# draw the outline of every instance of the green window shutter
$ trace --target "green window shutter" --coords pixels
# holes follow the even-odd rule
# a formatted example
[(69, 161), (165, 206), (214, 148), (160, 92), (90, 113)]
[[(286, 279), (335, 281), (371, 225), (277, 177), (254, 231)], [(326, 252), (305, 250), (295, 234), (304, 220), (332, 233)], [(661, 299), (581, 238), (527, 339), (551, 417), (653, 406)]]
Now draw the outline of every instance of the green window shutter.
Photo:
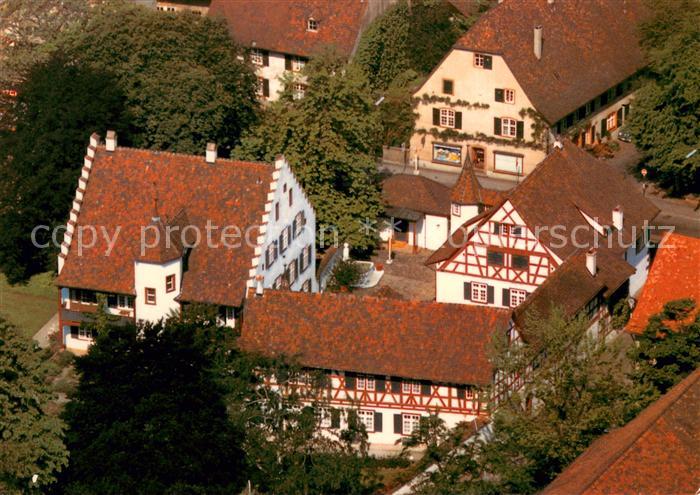
[(263, 95), (264, 97), (268, 97), (270, 96), (269, 81), (268, 79), (263, 79)]
[(502, 305), (505, 306), (510, 306), (510, 289), (504, 288), (502, 291)]
[(355, 376), (348, 373), (346, 373), (345, 376), (345, 388), (348, 389), (355, 389)]
[(504, 90), (499, 88), (496, 88), (495, 91), (495, 101), (498, 102), (504, 102)]
[(440, 110), (436, 108), (433, 108), (433, 125), (434, 125), (438, 126), (440, 122)]
[(455, 112), (455, 129), (462, 129), (462, 112)]
[(394, 433), (397, 434), (402, 434), (402, 415), (400, 414), (394, 414), (393, 422), (394, 424)]
[(262, 51), (263, 57), (263, 66), (269, 66), (269, 51), (265, 50)]
[(393, 378), (391, 381), (391, 392), (397, 394), (401, 392), (401, 383), (400, 379)]
[(431, 387), (430, 383), (421, 383), (421, 395), (426, 396), (430, 396), (431, 391)]
[(375, 383), (376, 391), (381, 392), (385, 392), (386, 388), (386, 382), (385, 377), (381, 376), (383, 377), (378, 377), (375, 379)]
[(484, 57), (484, 69), (492, 69), (492, 56), (486, 55)]
[(519, 139), (523, 139), (524, 135), (524, 122), (522, 121), (517, 121), (516, 126), (516, 138)]
[(357, 412), (354, 410), (347, 410), (347, 422), (349, 427), (353, 428), (358, 426), (358, 419)]
[(607, 131), (606, 124), (606, 119), (604, 118), (601, 120), (600, 127), (601, 138), (604, 137)]
[(497, 117), (495, 117), (494, 120), (494, 134), (497, 135), (501, 135), (501, 119)]
[(469, 282), (465, 282), (464, 285), (464, 299), (467, 300), (471, 300), (471, 283)]
[(292, 70), (292, 59), (291, 55), (285, 54), (285, 70)]
[(339, 428), (340, 426), (340, 411), (334, 408), (331, 412), (331, 427), (334, 428)]
[(488, 287), (487, 285), (487, 303), (491, 304), (494, 303), (494, 287), (489, 285)]
[(374, 432), (382, 432), (383, 430), (383, 416), (381, 412), (375, 412), (374, 415)]
[(466, 395), (466, 390), (465, 386), (458, 386), (456, 390), (456, 395), (458, 399), (465, 399)]

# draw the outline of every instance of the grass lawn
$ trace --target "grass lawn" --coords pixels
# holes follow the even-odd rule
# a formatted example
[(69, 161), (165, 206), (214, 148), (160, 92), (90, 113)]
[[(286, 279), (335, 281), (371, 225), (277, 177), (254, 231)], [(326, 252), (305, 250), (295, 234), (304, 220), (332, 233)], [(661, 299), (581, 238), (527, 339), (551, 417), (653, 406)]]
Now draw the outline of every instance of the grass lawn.
[(43, 273), (32, 277), (27, 284), (12, 286), (8, 284), (4, 275), (0, 273), (0, 315), (13, 324), (25, 335), (30, 338), (57, 312), (57, 289), (53, 282), (53, 275), (49, 273)]

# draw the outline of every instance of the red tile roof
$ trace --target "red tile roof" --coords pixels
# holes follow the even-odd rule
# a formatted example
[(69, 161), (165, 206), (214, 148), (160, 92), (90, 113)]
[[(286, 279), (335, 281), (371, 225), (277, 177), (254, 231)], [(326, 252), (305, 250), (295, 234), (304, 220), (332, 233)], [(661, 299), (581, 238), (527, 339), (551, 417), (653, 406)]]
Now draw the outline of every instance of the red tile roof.
[(404, 208), (423, 213), (449, 217), (450, 213), (450, 188), (440, 183), (419, 175), (397, 174), (389, 177), (383, 181), (382, 197), (385, 205), (396, 208)]
[[(239, 44), (250, 47), (254, 43), (257, 48), (289, 54), (304, 56), (311, 56), (325, 45), (334, 45), (342, 55), (350, 56), (354, 50), (361, 31), (368, 21), (368, 0), (248, 0), (244, 1), (212, 0), (209, 10), (209, 16), (225, 18), (232, 36)], [(307, 31), (307, 22), (310, 17), (318, 22), (317, 32)]]
[(697, 415), (700, 410), (700, 368), (641, 413), (628, 424), (599, 438), (543, 491), (541, 495), (685, 495), (697, 493), (700, 481), (700, 422)]
[[(586, 1), (566, 0), (505, 0), (482, 16), (456, 44), (456, 48), (501, 55), (537, 111), (539, 111), (551, 125), (597, 96), (634, 74), (647, 64), (638, 43), (637, 26), (647, 13), (640, 0), (590, 0)], [(541, 60), (535, 57), (533, 49), (533, 27), (543, 26), (543, 46)]]
[(633, 333), (642, 333), (646, 327), (650, 317), (661, 312), (665, 303), (678, 299), (691, 298), (696, 302), (696, 311), (688, 317), (693, 318), (700, 305), (700, 239), (692, 238), (678, 234), (672, 233), (666, 236), (660, 245), (650, 270), (650, 272), (626, 329)]
[(466, 162), (456, 183), (452, 188), (450, 197), (452, 202), (464, 205), (469, 205), (480, 204), (489, 207), (491, 207), (500, 202), (500, 200), (507, 196), (508, 192), (504, 191), (488, 189), (482, 186), (478, 180), (472, 166)]
[(246, 302), (240, 341), (242, 348), (267, 355), (295, 357), (306, 367), (402, 377), (447, 383), (485, 385), (491, 383), (492, 371), (487, 354), (493, 332), (508, 330), (510, 312), (506, 310), (468, 305), (423, 302), (328, 293), (316, 294), (297, 292), (266, 290), (262, 297), (249, 297)]
[[(76, 228), (93, 226), (99, 230), (94, 247), (85, 249), (80, 257), (75, 236), (57, 282), (59, 286), (80, 288), (134, 295), (134, 260), (141, 257), (140, 246), (141, 229), (149, 224), (154, 214), (154, 201), (157, 197), (158, 215), (168, 224), (184, 224), (198, 227), (203, 241), (192, 250), (182, 284), (181, 300), (236, 306), (243, 301), (255, 248), (244, 242), (239, 248), (207, 247), (206, 236), (207, 221), (220, 230), (212, 230), (213, 239), (218, 243), (217, 236), (225, 226), (236, 226), (244, 232), (249, 226), (256, 240), (257, 228), (261, 221), (274, 167), (268, 164), (243, 162), (219, 159), (214, 164), (206, 163), (204, 157), (119, 147), (113, 152), (107, 152), (103, 146), (98, 146), (80, 211)], [(107, 242), (100, 232), (103, 226), (112, 237), (117, 227), (122, 227), (112, 251), (107, 257)], [(158, 247), (154, 256), (170, 258), (169, 251), (162, 253)], [(143, 255), (148, 259), (152, 255), (147, 252)], [(85, 243), (91, 240), (88, 232)]]

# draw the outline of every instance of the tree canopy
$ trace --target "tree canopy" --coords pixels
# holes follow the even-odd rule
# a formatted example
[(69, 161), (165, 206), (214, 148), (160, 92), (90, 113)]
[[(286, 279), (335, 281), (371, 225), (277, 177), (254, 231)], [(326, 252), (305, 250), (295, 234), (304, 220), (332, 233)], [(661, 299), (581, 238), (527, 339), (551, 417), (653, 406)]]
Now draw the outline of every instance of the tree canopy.
[(635, 98), (629, 121), (629, 127), (637, 147), (642, 153), (645, 160), (642, 165), (649, 170), (649, 178), (668, 188), (675, 194), (700, 191), (700, 150), (689, 154), (700, 147), (700, 55), (700, 4), (693, 0), (665, 0), (647, 2), (654, 15), (642, 27), (642, 46), (646, 51), (650, 62), (648, 72)]
[[(44, 383), (43, 354), (33, 343), (21, 337), (16, 329), (0, 318), (0, 436), (1, 440), (0, 457), (0, 493), (26, 492), (30, 486), (45, 487), (55, 481), (57, 472), (62, 470), (68, 464), (68, 452), (63, 441), (63, 425), (59, 418), (46, 412), (47, 405), (52, 398), (52, 394)], [(36, 483), (32, 483), (33, 475), (37, 475)]]
[(332, 51), (327, 51), (315, 57), (305, 68), (308, 85), (304, 98), (293, 100), (288, 92), (265, 110), (261, 123), (244, 134), (241, 145), (233, 152), (236, 157), (251, 160), (272, 161), (279, 152), (285, 155), (316, 211), (319, 229), (325, 226), (338, 228), (341, 241), (348, 241), (353, 247), (362, 249), (374, 247), (376, 233), (364, 228), (362, 223), (367, 219), (374, 221), (380, 211), (380, 194), (375, 158), (380, 146), (380, 126), (377, 112), (370, 94), (366, 79), (355, 65), (346, 66), (342, 58)]

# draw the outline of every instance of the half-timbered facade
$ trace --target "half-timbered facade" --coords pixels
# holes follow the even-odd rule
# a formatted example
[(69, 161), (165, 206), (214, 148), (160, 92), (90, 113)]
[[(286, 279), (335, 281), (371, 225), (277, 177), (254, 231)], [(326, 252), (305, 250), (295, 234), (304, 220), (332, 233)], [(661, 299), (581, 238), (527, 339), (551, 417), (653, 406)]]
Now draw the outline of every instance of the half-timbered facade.
[(426, 80), (415, 92), (417, 121), (410, 145), (412, 158), (427, 169), (456, 170), (468, 156), (482, 173), (515, 180), (532, 172), (546, 155), (559, 135), (566, 135), (582, 146), (598, 143), (617, 130), (627, 117), (635, 85), (635, 76), (646, 64), (638, 39), (637, 27), (645, 12), (641, 0), (610, 1), (592, 0), (585, 5), (575, 1), (545, 0), (504, 0), (484, 14), (459, 40)]
[(615, 267), (629, 266), (633, 273), (627, 274), (630, 294), (634, 295), (645, 281), (649, 262), (645, 228), (659, 211), (638, 192), (631, 191), (621, 176), (567, 140), (540, 164), (538, 169), (496, 206), (467, 222), (454, 232), (443, 246), (432, 254), (427, 263), (436, 266), (436, 301), (506, 307), (516, 307), (571, 257), (592, 248), (606, 254), (599, 257), (602, 263), (619, 259), (622, 264), (614, 263)]
[(218, 158), (215, 144), (209, 143), (204, 157), (119, 147), (115, 132), (109, 131), (104, 144), (96, 133), (91, 137), (66, 229), (58, 260), (59, 322), (67, 349), (85, 352), (92, 340), (86, 327), (103, 295), (107, 312), (131, 321), (155, 321), (179, 311), (183, 304), (202, 303), (218, 306), (222, 323), (235, 327), (248, 288), (286, 286), (293, 290), (316, 291), (315, 266), (315, 213), (284, 157), (280, 157), (272, 164), (234, 161)]
[(428, 302), (408, 301), (327, 293), (314, 294), (267, 290), (247, 299), (240, 343), (244, 349), (270, 356), (289, 356), (306, 368), (321, 371), (327, 376), (327, 414), (320, 419), (323, 428), (343, 428), (352, 414), (365, 425), (370, 442), (375, 450), (400, 448), (396, 442), (413, 432), (422, 417), (437, 413), (448, 427), (486, 415), (487, 398), (482, 391), (492, 382), (493, 370), (488, 359), (488, 347), (494, 332), (506, 332), (510, 324), (510, 312), (505, 310)]

